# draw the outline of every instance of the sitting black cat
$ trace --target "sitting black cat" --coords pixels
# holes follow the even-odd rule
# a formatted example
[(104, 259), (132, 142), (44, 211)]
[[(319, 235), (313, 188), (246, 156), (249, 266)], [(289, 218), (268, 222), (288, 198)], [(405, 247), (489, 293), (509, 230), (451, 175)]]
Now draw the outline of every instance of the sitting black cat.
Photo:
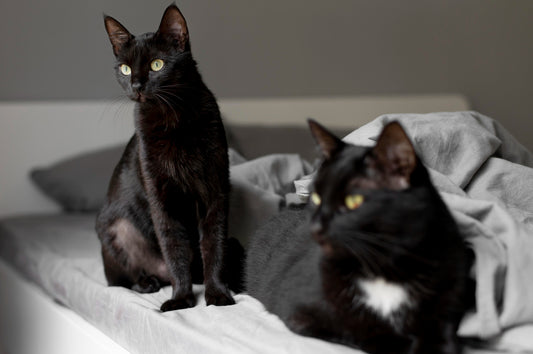
[(470, 260), (467, 248), (450, 213), (432, 184), (427, 171), (418, 158), (412, 145), (399, 123), (393, 122), (385, 127), (374, 148), (364, 148), (344, 143), (317, 123), (310, 121), (311, 130), (323, 153), (324, 160), (315, 177), (310, 210), (286, 210), (257, 232), (248, 252), (247, 270), (247, 291), (264, 304), (266, 309), (276, 314), (295, 332), (359, 348), (370, 353), (457, 353), (461, 350), (456, 335), (458, 324), (465, 310), (466, 283)]
[[(105, 274), (109, 284), (127, 287), (142, 292), (155, 292), (164, 284), (172, 283), (172, 297), (161, 306), (162, 311), (192, 307), (196, 301), (192, 291), (192, 282), (205, 282), (205, 298), (208, 305), (228, 305), (235, 304), (226, 284), (231, 282), (234, 290), (239, 290), (239, 268), (245, 252), (235, 239), (227, 240), (228, 197), (230, 188), (227, 143), (216, 99), (203, 82), (190, 51), (189, 35), (185, 19), (174, 4), (166, 9), (157, 32), (134, 36), (115, 19), (105, 15), (105, 24), (116, 59), (116, 76), (129, 98), (137, 102), (135, 112), (135, 132), (114, 172), (108, 191), (106, 203), (97, 217), (96, 228), (101, 241)], [(229, 256), (227, 250), (235, 254)]]

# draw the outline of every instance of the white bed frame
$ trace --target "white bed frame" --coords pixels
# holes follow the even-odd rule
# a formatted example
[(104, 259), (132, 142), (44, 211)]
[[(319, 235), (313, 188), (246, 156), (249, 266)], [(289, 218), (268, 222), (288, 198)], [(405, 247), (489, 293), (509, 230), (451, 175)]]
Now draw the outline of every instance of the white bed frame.
[[(133, 104), (129, 102), (115, 103), (100, 101), (60, 102), (0, 102), (0, 217), (32, 213), (59, 212), (59, 207), (42, 195), (31, 183), (28, 177), (29, 170), (34, 167), (47, 165), (69, 156), (95, 149), (125, 142), (133, 132)], [(126, 351), (75, 313), (57, 304), (34, 285), (21, 278), (10, 266), (0, 260), (0, 354), (49, 353), (126, 353)], [(220, 100), (220, 105), (225, 121), (237, 124), (278, 125), (303, 125), (307, 117), (313, 117), (329, 127), (356, 128), (385, 113), (420, 113), (468, 110), (470, 105), (464, 96), (453, 94), (436, 95), (326, 97), (243, 99)]]

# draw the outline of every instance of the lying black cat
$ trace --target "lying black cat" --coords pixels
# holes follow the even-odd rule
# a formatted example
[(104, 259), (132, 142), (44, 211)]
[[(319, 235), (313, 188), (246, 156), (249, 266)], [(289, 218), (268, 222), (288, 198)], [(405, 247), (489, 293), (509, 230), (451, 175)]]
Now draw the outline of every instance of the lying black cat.
[(393, 122), (385, 127), (374, 148), (364, 148), (344, 143), (317, 123), (310, 121), (311, 130), (323, 153), (324, 160), (315, 177), (309, 216), (307, 210), (287, 210), (257, 232), (248, 252), (247, 271), (248, 293), (260, 300), (268, 310), (276, 314), (295, 332), (359, 348), (370, 353), (457, 353), (461, 350), (456, 337), (457, 326), (465, 310), (466, 283), (469, 266), (469, 254), (453, 218), (430, 181), (428, 172), (417, 157), (412, 145), (399, 123)]
[[(134, 36), (115, 19), (105, 15), (105, 26), (116, 57), (116, 76), (129, 98), (137, 102), (135, 113), (135, 132), (113, 174), (107, 196), (107, 201), (97, 217), (96, 228), (101, 241), (105, 274), (109, 284), (127, 287), (142, 292), (155, 292), (164, 284), (172, 283), (172, 298), (161, 305), (161, 312), (194, 306), (195, 300), (192, 290), (192, 282), (205, 282), (205, 298), (208, 305), (228, 305), (235, 304), (226, 284), (230, 281), (238, 291), (239, 281), (239, 267), (244, 252), (236, 240), (232, 239), (227, 242), (227, 227), (229, 184), (228, 152), (224, 129), (215, 98), (203, 82), (191, 53), (186, 22), (176, 5), (171, 5), (166, 9), (157, 32)], [(228, 256), (227, 249), (235, 254)]]

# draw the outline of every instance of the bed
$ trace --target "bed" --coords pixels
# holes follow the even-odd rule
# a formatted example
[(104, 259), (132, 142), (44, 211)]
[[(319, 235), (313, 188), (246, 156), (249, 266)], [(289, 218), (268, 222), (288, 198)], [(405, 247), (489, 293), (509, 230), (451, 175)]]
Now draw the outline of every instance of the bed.
[[(154, 294), (138, 294), (126, 289), (106, 286), (94, 226), (95, 211), (101, 203), (111, 171), (133, 129), (132, 104), (128, 102), (6, 102), (0, 104), (0, 217), (0, 353), (176, 353), (358, 353), (353, 349), (293, 334), (274, 316), (266, 312), (260, 303), (246, 294), (235, 295), (237, 305), (228, 307), (204, 306), (201, 284), (193, 287), (199, 303), (194, 308), (164, 313), (158, 311), (160, 305), (170, 294), (169, 286)], [(378, 129), (387, 119), (401, 119), (408, 125), (415, 113), (468, 111), (468, 101), (461, 95), (410, 95), (383, 97), (310, 97), (306, 98), (219, 100), (230, 142), (231, 177), (233, 188), (230, 219), (230, 234), (237, 237), (245, 246), (254, 229), (294, 198), (294, 182), (313, 172), (316, 155), (305, 125), (305, 118), (313, 117), (354, 143), (370, 144)], [(477, 335), (491, 340), (470, 343), (469, 353), (488, 353), (492, 350), (522, 351), (533, 350), (533, 327), (528, 316), (532, 306), (511, 306), (506, 302), (516, 300), (520, 305), (529, 288), (524, 293), (502, 298), (490, 320), (497, 325), (482, 327), (478, 310), (460, 328), (466, 336)], [(522, 166), (533, 165), (530, 155), (491, 119), (479, 118), (480, 125), (470, 129), (477, 134), (482, 126), (489, 132), (481, 137), (474, 152), (483, 151), (487, 141), (498, 147), (485, 153), (486, 160), (498, 152), (498, 159)], [(461, 180), (450, 165), (440, 166), (436, 163), (433, 175), (449, 204), (455, 206), (457, 218), (497, 210), (490, 206), (466, 205), (450, 181), (465, 188), (473, 179), (474, 171)], [(523, 236), (515, 245), (532, 246), (530, 228), (533, 216), (525, 200), (526, 207), (511, 206), (521, 216), (520, 225), (506, 224), (510, 227), (522, 227), (516, 233)], [(487, 281), (504, 279), (500, 273), (508, 269), (487, 260), (484, 264)], [(463, 117), (459, 113), (436, 114), (442, 122)], [(531, 263), (524, 257), (514, 267), (522, 266), (526, 276)], [(500, 314), (511, 307), (514, 317), (501, 320)], [(476, 112), (463, 112), (464, 117), (475, 117)], [(500, 259), (504, 262), (508, 254), (501, 250)], [(482, 228), (491, 226), (482, 222), (474, 225)], [(409, 115), (393, 116), (393, 112), (405, 112)], [(455, 160), (457, 166), (464, 166), (466, 161)], [(525, 276), (519, 273), (514, 283)], [(433, 134), (435, 129), (427, 129), (427, 134)], [(485, 166), (485, 159), (476, 162)]]

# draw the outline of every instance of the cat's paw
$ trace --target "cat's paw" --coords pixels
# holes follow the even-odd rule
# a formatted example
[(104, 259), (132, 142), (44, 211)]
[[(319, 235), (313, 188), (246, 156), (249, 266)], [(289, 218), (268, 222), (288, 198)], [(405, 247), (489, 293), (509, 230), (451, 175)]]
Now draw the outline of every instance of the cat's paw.
[(311, 306), (301, 306), (289, 316), (286, 325), (294, 332), (304, 336), (310, 336), (324, 339), (329, 338), (331, 325), (329, 318), (329, 314), (325, 313), (317, 306)]
[(170, 299), (163, 303), (160, 309), (161, 312), (165, 312), (170, 311), (182, 309), (194, 307), (195, 303), (195, 299), (193, 294), (183, 297), (185, 298), (174, 299)]
[(206, 305), (225, 306), (232, 305), (236, 304), (234, 300), (227, 290), (225, 292), (223, 291), (207, 291), (207, 289), (205, 295)]
[(132, 290), (133, 290), (140, 293), (153, 293), (159, 291), (161, 287), (161, 283), (159, 281), (155, 276), (151, 275), (152, 276), (141, 276), (137, 282), (137, 283), (132, 286)]
[(290, 316), (287, 322), (287, 326), (294, 332), (304, 336), (315, 336), (313, 329), (314, 328), (312, 320), (307, 316), (297, 313)]

